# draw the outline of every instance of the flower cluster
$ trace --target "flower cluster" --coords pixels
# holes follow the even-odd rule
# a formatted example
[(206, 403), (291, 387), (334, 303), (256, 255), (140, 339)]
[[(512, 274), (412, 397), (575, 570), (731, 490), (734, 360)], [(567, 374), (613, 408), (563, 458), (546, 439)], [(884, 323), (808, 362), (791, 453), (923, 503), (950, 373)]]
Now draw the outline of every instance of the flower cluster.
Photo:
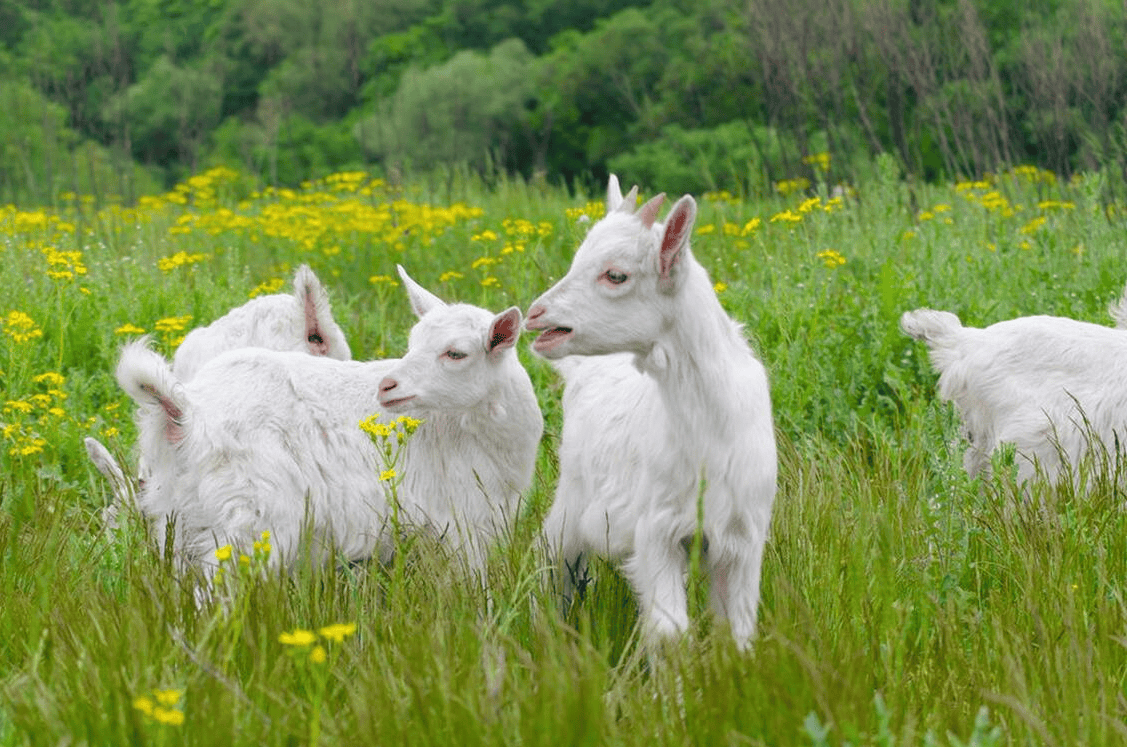
[(149, 695), (139, 696), (133, 700), (133, 707), (155, 723), (173, 726), (179, 726), (183, 724), (185, 718), (181, 703), (184, 694), (182, 690), (167, 689), (165, 690), (155, 690)]
[(25, 313), (17, 310), (12, 310), (2, 319), (3, 333), (15, 343), (20, 344), (44, 336), (42, 331), (31, 317)]
[(296, 653), (306, 653), (309, 661), (315, 664), (322, 664), (328, 659), (327, 649), (318, 641), (323, 638), (326, 643), (342, 643), (346, 637), (356, 634), (357, 627), (355, 623), (336, 623), (318, 629), (317, 634), (312, 631), (299, 628), (279, 634), (278, 638), (279, 642), (290, 648)]

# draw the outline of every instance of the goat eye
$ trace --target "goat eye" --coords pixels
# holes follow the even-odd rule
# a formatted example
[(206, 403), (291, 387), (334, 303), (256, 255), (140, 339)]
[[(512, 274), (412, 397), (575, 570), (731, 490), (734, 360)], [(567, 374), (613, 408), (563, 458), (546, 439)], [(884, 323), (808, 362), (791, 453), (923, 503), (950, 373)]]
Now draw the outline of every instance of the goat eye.
[(618, 285), (624, 283), (628, 279), (628, 275), (626, 273), (615, 270), (608, 270), (605, 274), (608, 281), (613, 284)]
[(454, 360), (459, 360), (463, 359), (467, 357), (466, 353), (451, 349), (447, 351), (444, 356)]

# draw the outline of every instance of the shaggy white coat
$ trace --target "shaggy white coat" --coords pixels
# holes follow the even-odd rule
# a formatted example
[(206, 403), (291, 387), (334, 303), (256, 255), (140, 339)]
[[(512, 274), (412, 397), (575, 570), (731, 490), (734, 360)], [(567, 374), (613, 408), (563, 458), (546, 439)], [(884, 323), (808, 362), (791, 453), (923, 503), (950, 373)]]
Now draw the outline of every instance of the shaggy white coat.
[(941, 398), (953, 402), (961, 416), (968, 445), (963, 465), (971, 477), (989, 471), (991, 455), (1002, 443), (1015, 446), (1019, 481), (1025, 482), (1036, 477), (1038, 466), (1050, 481), (1058, 480), (1067, 465), (1075, 465), (1093, 447), (1092, 436), (1113, 455), (1127, 434), (1127, 387), (1122, 378), (1127, 368), (1127, 337), (1122, 330), (1058, 317), (1034, 316), (999, 322), (985, 328), (964, 327), (957, 316), (949, 312), (923, 309), (904, 313), (900, 324), (905, 333), (927, 344), (933, 366), (939, 374), (938, 390)]
[(228, 352), (203, 366), (191, 382), (181, 383), (161, 357), (138, 342), (126, 348), (116, 373), (121, 386), (137, 401), (141, 451), (151, 468), (151, 477), (138, 497), (139, 508), (154, 521), (158, 543), (166, 516), (176, 517), (176, 552), (184, 562), (210, 572), (216, 548), (230, 543), (245, 552), (264, 529), (272, 532), (273, 562), (285, 565), (293, 561), (303, 538), (316, 557), (331, 545), (344, 559), (387, 558), (392, 547), (389, 482), (379, 479), (385, 465), (358, 421), (378, 411), (386, 423), (402, 413), (425, 420), (406, 444), (397, 470), (402, 474), (398, 495), (401, 523), (429, 528), (467, 556), (473, 568), (481, 568), (488, 544), (505, 530), (531, 477), (543, 423), (529, 377), (513, 352), (522, 317), (515, 307), (497, 315), (467, 304), (447, 305), (416, 284), (399, 268), (420, 319), (411, 332), (408, 353), (403, 359), (356, 362), (250, 348)]
[[(258, 297), (232, 310), (209, 325), (192, 330), (176, 350), (173, 367), (176, 377), (183, 382), (189, 381), (206, 362), (226, 351), (246, 347), (252, 347), (283, 351), (300, 351), (341, 360), (351, 359), (349, 345), (333, 316), (327, 292), (308, 265), (301, 265), (294, 274), (292, 294), (275, 294)], [(139, 485), (147, 479), (147, 471), (143, 464), (138, 465), (137, 482), (127, 476), (109, 450), (94, 437), (86, 437), (85, 445), (89, 458), (98, 470), (109, 482), (114, 493), (114, 502), (103, 511), (103, 519), (110, 528), (116, 526), (117, 514), (125, 504), (131, 503)]]
[(579, 567), (582, 554), (595, 553), (620, 560), (639, 600), (644, 634), (652, 642), (678, 635), (688, 628), (686, 588), (687, 546), (701, 514), (712, 611), (728, 622), (738, 646), (745, 648), (755, 634), (762, 560), (776, 491), (777, 460), (767, 375), (737, 326), (722, 309), (705, 269), (695, 260), (688, 245), (697, 207), (688, 195), (674, 204), (664, 224), (655, 222), (662, 195), (634, 212), (636, 188), (623, 199), (615, 176), (610, 177), (607, 216), (593, 226), (575, 256), (569, 273), (532, 305), (525, 327), (543, 331), (533, 349), (556, 363), (566, 381), (559, 487), (543, 529), (567, 576)]

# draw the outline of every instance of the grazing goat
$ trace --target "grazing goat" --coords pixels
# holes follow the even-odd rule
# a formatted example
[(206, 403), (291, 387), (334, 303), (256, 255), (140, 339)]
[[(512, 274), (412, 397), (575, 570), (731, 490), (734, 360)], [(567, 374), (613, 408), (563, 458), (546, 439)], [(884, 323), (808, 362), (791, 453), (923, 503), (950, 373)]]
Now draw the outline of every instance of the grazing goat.
[(126, 347), (117, 370), (118, 381), (138, 404), (139, 446), (153, 474), (137, 499), (142, 512), (155, 523), (174, 515), (176, 549), (183, 562), (210, 572), (215, 565), (214, 549), (227, 544), (246, 550), (264, 529), (271, 531), (272, 561), (285, 566), (294, 560), (304, 539), (316, 557), (330, 545), (342, 559), (389, 558), (393, 547), (391, 483), (380, 475), (388, 467), (358, 422), (374, 413), (402, 413), (425, 419), (404, 445), (397, 464), (398, 521), (430, 529), (466, 555), (474, 569), (482, 568), (488, 545), (515, 515), (520, 495), (530, 484), (543, 423), (531, 382), (514, 351), (522, 317), (516, 306), (498, 314), (465, 304), (448, 305), (419, 286), (399, 268), (418, 320), (410, 334), (408, 354), (402, 359), (353, 362), (257, 349), (231, 351), (204, 365), (190, 383), (180, 382), (162, 358), (139, 342)]
[[(174, 357), (173, 371), (180, 381), (188, 382), (206, 362), (226, 351), (246, 347), (264, 348), (281, 351), (299, 351), (340, 360), (350, 360), (351, 352), (343, 333), (333, 317), (327, 292), (308, 265), (301, 265), (294, 274), (294, 294), (277, 294), (258, 297), (232, 310), (209, 325), (198, 328), (189, 333), (178, 347)], [(132, 502), (136, 489), (107, 448), (94, 437), (86, 437), (85, 444), (90, 459), (111, 485), (116, 500), (105, 509), (103, 516), (107, 526), (114, 527), (120, 507)], [(141, 485), (146, 478), (144, 465), (139, 465), (137, 481)]]
[(525, 327), (543, 331), (533, 344), (534, 352), (554, 361), (565, 379), (563, 432), (559, 449), (560, 477), (555, 499), (543, 529), (561, 564), (566, 584), (585, 553), (598, 553), (620, 561), (638, 597), (644, 635), (652, 644), (687, 630), (687, 544), (699, 527), (704, 539), (704, 566), (710, 578), (710, 609), (728, 621), (736, 644), (745, 649), (755, 633), (761, 568), (776, 489), (777, 458), (766, 371), (720, 304), (705, 269), (692, 257), (689, 242), (697, 205), (688, 194), (675, 203), (663, 224), (655, 220), (664, 196), (660, 194), (635, 212), (636, 186), (624, 199), (615, 176), (609, 180), (607, 215), (592, 227), (577, 251), (568, 274), (532, 304)]
[(999, 322), (985, 328), (964, 327), (957, 316), (949, 312), (921, 309), (904, 313), (899, 324), (905, 333), (928, 344), (932, 365), (939, 372), (938, 390), (941, 397), (954, 403), (961, 416), (969, 445), (963, 464), (970, 477), (989, 472), (991, 455), (1001, 443), (1015, 446), (1019, 482), (1025, 483), (1041, 472), (1054, 483), (1068, 466), (1073, 466), (1096, 445), (1115, 453), (1127, 432), (1127, 389), (1118, 378), (1127, 367), (1127, 337), (1122, 330), (1058, 317), (1034, 316)]

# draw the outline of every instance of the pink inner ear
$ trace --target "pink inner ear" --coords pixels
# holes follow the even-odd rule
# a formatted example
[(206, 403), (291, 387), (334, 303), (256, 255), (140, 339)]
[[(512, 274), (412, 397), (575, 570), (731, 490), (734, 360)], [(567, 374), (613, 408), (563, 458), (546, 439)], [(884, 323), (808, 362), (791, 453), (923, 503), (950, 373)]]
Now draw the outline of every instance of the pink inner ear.
[(311, 292), (307, 291), (305, 295), (305, 336), (309, 353), (316, 356), (323, 356), (328, 354), (328, 346), (320, 330), (316, 310), (316, 305)]
[(689, 215), (687, 210), (681, 209), (673, 212), (668, 216), (660, 250), (660, 262), (659, 269), (661, 277), (667, 278), (680, 255), (680, 251), (687, 239), (686, 232), (689, 222)]
[(489, 351), (514, 344), (519, 330), (520, 319), (518, 314), (515, 310), (501, 315), (494, 320), (490, 332)]

